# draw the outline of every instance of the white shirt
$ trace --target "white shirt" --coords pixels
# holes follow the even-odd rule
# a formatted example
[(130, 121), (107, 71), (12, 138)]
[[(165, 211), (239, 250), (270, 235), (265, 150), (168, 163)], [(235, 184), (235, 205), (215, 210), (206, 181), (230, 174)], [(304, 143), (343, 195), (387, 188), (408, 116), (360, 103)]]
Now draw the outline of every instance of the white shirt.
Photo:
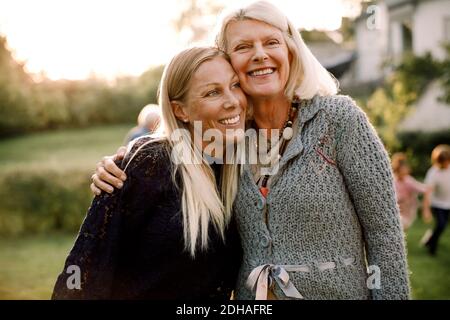
[(431, 205), (438, 208), (445, 209), (450, 209), (450, 166), (445, 169), (441, 169), (433, 165), (428, 171), (425, 179), (425, 183), (433, 188), (431, 196)]

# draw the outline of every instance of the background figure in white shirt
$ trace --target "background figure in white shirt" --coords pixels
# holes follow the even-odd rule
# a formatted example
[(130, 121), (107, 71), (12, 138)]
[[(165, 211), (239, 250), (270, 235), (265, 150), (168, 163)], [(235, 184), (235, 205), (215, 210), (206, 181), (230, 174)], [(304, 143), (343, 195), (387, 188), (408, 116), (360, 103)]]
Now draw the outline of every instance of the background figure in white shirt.
[[(437, 250), (439, 239), (447, 224), (450, 212), (450, 145), (438, 145), (432, 152), (431, 158), (433, 166), (428, 171), (425, 180), (426, 184), (431, 187), (431, 196), (426, 195), (424, 198), (424, 206), (429, 206), (431, 203), (431, 210), (436, 221), (436, 225), (431, 236), (425, 244), (430, 254), (435, 255)], [(423, 216), (425, 220), (430, 219), (430, 217)]]

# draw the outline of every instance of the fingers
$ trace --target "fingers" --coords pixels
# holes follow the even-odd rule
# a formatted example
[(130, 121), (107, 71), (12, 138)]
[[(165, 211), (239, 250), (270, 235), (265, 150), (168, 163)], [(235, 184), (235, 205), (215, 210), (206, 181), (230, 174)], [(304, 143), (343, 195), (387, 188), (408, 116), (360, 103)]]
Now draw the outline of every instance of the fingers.
[(96, 167), (96, 171), (91, 178), (92, 182), (90, 186), (91, 191), (96, 195), (100, 195), (102, 191), (104, 191), (111, 194), (114, 190), (114, 186), (119, 189), (123, 187), (123, 182), (127, 178), (125, 173), (115, 164), (114, 159), (121, 159), (125, 156), (126, 152), (126, 147), (120, 147), (116, 155), (112, 156), (105, 156), (101, 161), (97, 163)]
[(115, 155), (114, 156), (114, 160), (120, 160), (124, 158), (126, 154), (127, 148), (124, 146), (122, 146), (118, 148)]
[[(112, 182), (113, 185), (118, 186), (119, 183), (126, 180), (126, 175), (115, 163), (112, 157), (105, 157), (103, 161), (104, 165), (104, 168), (109, 174), (113, 175), (114, 180), (106, 180)], [(97, 168), (100, 170), (101, 166)], [(103, 179), (102, 175), (99, 177)], [(118, 180), (121, 179), (122, 181)]]
[(96, 178), (97, 178), (103, 182), (119, 189), (122, 188), (123, 184), (122, 180), (119, 179), (106, 170), (105, 167), (100, 166), (96, 171)]
[[(101, 179), (99, 177), (97, 174), (94, 174), (92, 178), (92, 181), (95, 188), (100, 189), (100, 191), (104, 191), (108, 193), (112, 193), (114, 189), (113, 188), (111, 185), (106, 183)], [(93, 190), (92, 186), (91, 185), (91, 190)]]
[(101, 194), (101, 190), (96, 187), (94, 183), (91, 183), (90, 186), (90, 188), (94, 195), (99, 196)]

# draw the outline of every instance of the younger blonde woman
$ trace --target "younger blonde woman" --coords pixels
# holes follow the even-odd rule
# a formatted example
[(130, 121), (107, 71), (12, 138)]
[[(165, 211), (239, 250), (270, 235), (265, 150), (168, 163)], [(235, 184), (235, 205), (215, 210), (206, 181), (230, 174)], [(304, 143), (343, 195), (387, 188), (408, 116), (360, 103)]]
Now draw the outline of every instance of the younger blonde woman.
[[(161, 83), (159, 100), (162, 110), (164, 132), (158, 137), (146, 137), (136, 140), (121, 165), (128, 178), (127, 184), (122, 189), (111, 194), (104, 193), (94, 199), (73, 248), (66, 261), (64, 269), (57, 279), (52, 299), (228, 299), (234, 286), (241, 261), (241, 248), (236, 228), (231, 218), (232, 204), (237, 191), (238, 171), (236, 165), (209, 165), (202, 156), (203, 146), (192, 143), (194, 134), (200, 134), (212, 128), (224, 134), (226, 146), (235, 144), (235, 136), (227, 136), (229, 129), (243, 129), (247, 101), (239, 85), (238, 79), (224, 54), (213, 48), (195, 48), (186, 50), (175, 56), (165, 69)], [(192, 154), (192, 162), (183, 161), (181, 153), (173, 152), (178, 148)], [(195, 132), (194, 122), (202, 126), (202, 132)], [(178, 137), (178, 141), (173, 140), (174, 135)], [(78, 285), (75, 278), (78, 272)]]

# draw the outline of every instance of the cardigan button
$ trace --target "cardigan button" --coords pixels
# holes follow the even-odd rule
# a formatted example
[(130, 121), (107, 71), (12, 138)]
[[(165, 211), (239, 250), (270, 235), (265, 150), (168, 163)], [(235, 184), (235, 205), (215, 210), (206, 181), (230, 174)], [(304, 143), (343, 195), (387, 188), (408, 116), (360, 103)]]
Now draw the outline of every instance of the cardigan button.
[(270, 237), (264, 234), (261, 238), (261, 242), (260, 242), (262, 246), (266, 248), (270, 246), (271, 242), (272, 241)]
[(259, 199), (257, 203), (257, 207), (260, 211), (261, 210), (264, 208), (265, 201), (263, 199)]

